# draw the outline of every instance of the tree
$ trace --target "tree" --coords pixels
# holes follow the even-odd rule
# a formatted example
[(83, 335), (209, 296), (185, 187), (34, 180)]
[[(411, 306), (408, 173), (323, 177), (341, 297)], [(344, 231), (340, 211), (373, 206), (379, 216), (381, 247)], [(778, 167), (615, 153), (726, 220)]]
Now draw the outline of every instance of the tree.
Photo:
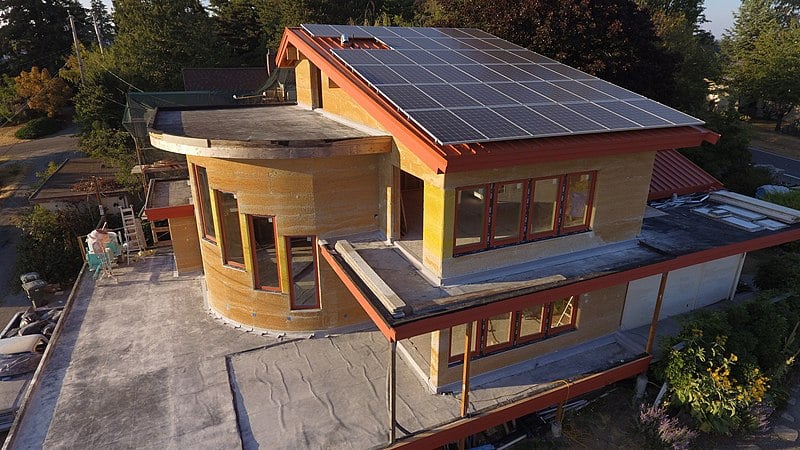
[(0, 0), (0, 41), (0, 72), (13, 76), (33, 66), (46, 68), (53, 72), (59, 67), (64, 56), (68, 54), (73, 44), (72, 36), (68, 28), (68, 11), (75, 17), (76, 27), (82, 41), (87, 41), (89, 37), (85, 11), (76, 0)]
[(19, 115), (23, 108), (25, 103), (23, 99), (18, 95), (14, 78), (5, 75), (4, 74), (0, 80), (0, 117), (3, 124), (14, 121), (20, 118)]
[(88, 19), (92, 24), (97, 39), (101, 41), (103, 46), (107, 47), (113, 42), (116, 32), (111, 16), (102, 0), (91, 0), (91, 4), (88, 13)]
[(230, 65), (255, 66), (264, 64), (264, 58), (266, 54), (266, 42), (279, 32), (279, 15), (271, 0), (211, 0), (209, 9), (213, 13), (214, 33), (226, 45), (231, 56)]
[(125, 69), (124, 73), (134, 85), (145, 91), (153, 91), (182, 89), (181, 69), (188, 67), (204, 67), (213, 66), (219, 49), (213, 31), (212, 21), (199, 0), (114, 0), (114, 21), (117, 26), (117, 34), (114, 44), (114, 50), (117, 66)]
[(773, 4), (768, 0), (744, 0), (736, 17), (734, 27), (725, 38), (723, 49), (730, 62), (727, 73), (731, 80), (731, 85), (743, 100), (761, 100), (765, 103), (766, 109), (776, 120), (775, 130), (780, 131), (784, 119), (800, 101), (800, 25), (797, 18), (786, 20), (780, 19)]
[(59, 77), (52, 77), (47, 69), (40, 69), (34, 66), (29, 72), (22, 71), (19, 76), (15, 78), (16, 88), (18, 95), (26, 101), (27, 105), (30, 109), (44, 112), (51, 118), (55, 117), (58, 113), (61, 107), (66, 105), (71, 95), (71, 90), (64, 80)]
[(673, 74), (677, 58), (661, 48), (648, 14), (642, 10), (631, 0), (523, 0), (495, 0), (491, 2), (475, 2), (468, 0), (428, 0), (423, 9), (422, 21), (429, 25), (440, 26), (476, 27), (542, 54), (657, 100), (665, 100), (672, 97), (674, 90)]

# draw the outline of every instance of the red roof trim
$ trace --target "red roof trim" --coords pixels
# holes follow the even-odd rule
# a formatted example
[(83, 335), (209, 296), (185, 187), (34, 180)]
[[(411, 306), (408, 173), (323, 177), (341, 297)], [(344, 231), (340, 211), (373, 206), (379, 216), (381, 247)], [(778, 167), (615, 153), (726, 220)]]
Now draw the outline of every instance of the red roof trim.
[(279, 67), (291, 67), (295, 62), (288, 60), (289, 48), (295, 48), (330, 77), (341, 88), (434, 171), (440, 173), (504, 167), (515, 165), (605, 156), (628, 153), (698, 146), (703, 142), (715, 143), (720, 135), (699, 127), (683, 127), (590, 134), (510, 141), (441, 146), (437, 144), (424, 132), (414, 125), (381, 96), (329, 52), (330, 48), (341, 48), (341, 44), (333, 38), (313, 38), (300, 28), (286, 28), (275, 59)]
[(673, 194), (682, 195), (694, 193), (707, 192), (723, 188), (723, 184), (715, 178), (696, 165), (676, 150), (659, 151), (656, 155), (648, 200), (653, 200), (667, 198)]
[(158, 208), (145, 209), (145, 213), (149, 221), (154, 221), (185, 217), (192, 216), (194, 213), (194, 208), (192, 204), (184, 205)]

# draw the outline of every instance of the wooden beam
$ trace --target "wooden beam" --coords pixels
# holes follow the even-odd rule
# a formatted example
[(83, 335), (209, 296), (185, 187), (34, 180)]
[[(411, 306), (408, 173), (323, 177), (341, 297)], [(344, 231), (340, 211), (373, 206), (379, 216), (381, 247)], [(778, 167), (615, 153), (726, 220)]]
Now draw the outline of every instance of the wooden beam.
[(469, 408), (470, 371), (471, 353), (471, 349), (473, 322), (468, 322), (465, 326), (465, 332), (464, 355), (463, 359), (462, 384), (461, 417), (467, 417)]
[(653, 316), (649, 332), (648, 339), (645, 350), (647, 354), (652, 354), (652, 348), (654, 343), (657, 324), (659, 319), (662, 304), (669, 273), (667, 272), (662, 273), (656, 303), (654, 309)]
[(390, 431), (389, 432), (389, 444), (391, 445), (395, 443), (396, 439), (396, 349), (397, 343), (394, 341), (390, 341), (390, 348), (389, 375), (387, 382), (388, 407)]

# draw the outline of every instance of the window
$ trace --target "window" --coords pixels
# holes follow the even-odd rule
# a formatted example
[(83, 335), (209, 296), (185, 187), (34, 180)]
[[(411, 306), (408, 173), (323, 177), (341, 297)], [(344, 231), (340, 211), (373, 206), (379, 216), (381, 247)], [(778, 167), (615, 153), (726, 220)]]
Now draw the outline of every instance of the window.
[(199, 202), (200, 215), (203, 233), (206, 239), (216, 242), (216, 232), (213, 220), (209, 186), (206, 169), (203, 167), (194, 165), (197, 195)]
[(255, 288), (263, 290), (280, 290), (280, 282), (278, 266), (278, 258), (276, 246), (276, 229), (273, 217), (255, 216), (248, 216), (250, 235), (252, 240), (251, 245), (251, 253), (254, 276)]
[[(479, 356), (486, 355), (509, 348), (544, 339), (576, 328), (577, 308), (578, 296), (571, 296), (553, 302), (532, 306), (516, 312), (497, 315), (481, 321), (478, 325), (478, 330), (474, 333), (471, 347), (474, 355)], [(450, 328), (450, 362), (456, 362), (463, 359), (466, 325), (461, 325)]]
[(486, 186), (474, 187), (458, 189), (456, 195), (455, 243), (456, 247), (466, 251), (485, 247), (486, 226), (488, 211), (488, 194)]
[(460, 188), (456, 190), (454, 246), (454, 255), (483, 250), (490, 248), (589, 230), (595, 179), (595, 172), (586, 172), (534, 179)]
[(220, 191), (216, 191), (217, 195), (217, 205), (219, 213), (219, 221), (222, 233), (223, 259), (224, 264), (238, 268), (244, 268), (244, 258), (237, 199), (234, 194)]
[(315, 236), (304, 236), (302, 237), (286, 237), (286, 244), (288, 256), (289, 276), (291, 283), (291, 309), (314, 309), (320, 307), (318, 288), (317, 267), (316, 240)]

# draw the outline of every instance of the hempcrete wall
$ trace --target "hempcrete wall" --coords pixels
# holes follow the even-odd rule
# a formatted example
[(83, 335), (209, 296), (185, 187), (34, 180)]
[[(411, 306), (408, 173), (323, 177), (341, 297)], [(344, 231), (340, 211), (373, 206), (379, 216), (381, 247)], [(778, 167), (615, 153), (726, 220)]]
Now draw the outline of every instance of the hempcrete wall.
[[(266, 330), (311, 331), (335, 328), (367, 321), (366, 315), (323, 259), (318, 258), (322, 309), (291, 311), (290, 306), (289, 283), (286, 265), (285, 236), (316, 235), (319, 239), (377, 230), (378, 198), (377, 184), (378, 155), (310, 159), (255, 161), (241, 161), (189, 156), (189, 163), (206, 167), (211, 190), (236, 193), (244, 246), (246, 268), (242, 270), (223, 265), (221, 251), (222, 234), (216, 213), (214, 217), (218, 244), (203, 238), (200, 242), (210, 307), (222, 316), (244, 325)], [(274, 216), (277, 230), (277, 243), (282, 292), (254, 290), (253, 266), (249, 257), (250, 237), (245, 214)], [(200, 205), (192, 178), (194, 203)], [(199, 228), (202, 224), (199, 209), (195, 208)]]

